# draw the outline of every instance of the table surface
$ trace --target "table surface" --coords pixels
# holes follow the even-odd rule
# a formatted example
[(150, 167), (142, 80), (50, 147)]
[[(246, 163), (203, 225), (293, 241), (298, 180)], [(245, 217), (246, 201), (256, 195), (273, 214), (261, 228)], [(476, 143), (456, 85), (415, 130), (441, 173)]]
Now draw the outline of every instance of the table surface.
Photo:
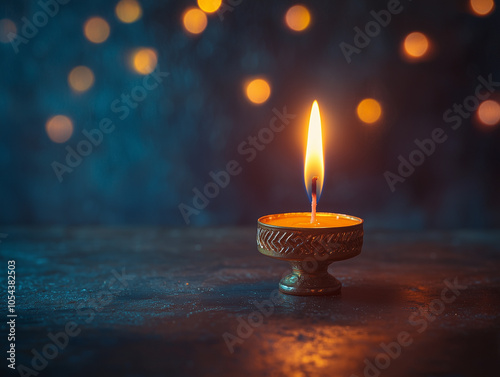
[[(34, 369), (32, 363), (41, 370), (40, 376), (326, 376), (500, 376), (500, 231), (396, 232), (367, 232), (362, 252), (358, 257), (331, 265), (330, 270), (343, 284), (342, 295), (331, 297), (301, 297), (276, 294), (278, 281), (289, 269), (287, 263), (262, 256), (256, 249), (255, 228), (198, 228), (176, 229), (142, 228), (115, 229), (92, 227), (62, 228), (8, 228), (0, 246), (2, 261), (15, 259), (17, 283), (16, 363)], [(52, 360), (34, 360), (34, 353), (45, 351)], [(264, 309), (264, 316), (256, 306), (274, 297)], [(54, 346), (51, 334), (59, 336), (59, 349)]]

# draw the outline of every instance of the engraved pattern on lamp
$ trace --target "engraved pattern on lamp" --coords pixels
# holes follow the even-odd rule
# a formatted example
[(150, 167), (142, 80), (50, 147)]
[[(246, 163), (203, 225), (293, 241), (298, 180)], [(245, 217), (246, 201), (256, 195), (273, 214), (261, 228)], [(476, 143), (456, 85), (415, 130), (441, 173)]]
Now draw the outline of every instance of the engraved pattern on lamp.
[(257, 243), (260, 248), (268, 252), (287, 255), (291, 253), (299, 255), (323, 255), (328, 254), (334, 256), (338, 254), (347, 253), (359, 254), (363, 241), (363, 229), (356, 229), (349, 231), (342, 229), (337, 231), (329, 229), (329, 232), (321, 234), (322, 229), (307, 232), (299, 230), (293, 230), (287, 231), (265, 228), (259, 225), (257, 232)]

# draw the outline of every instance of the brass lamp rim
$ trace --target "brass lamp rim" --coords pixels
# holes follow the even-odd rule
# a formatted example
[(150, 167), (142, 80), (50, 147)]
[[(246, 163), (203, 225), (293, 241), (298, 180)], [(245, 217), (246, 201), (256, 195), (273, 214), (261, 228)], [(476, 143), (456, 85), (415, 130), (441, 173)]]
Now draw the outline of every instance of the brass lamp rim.
[(258, 219), (258, 225), (272, 229), (281, 230), (297, 231), (298, 230), (315, 233), (318, 231), (323, 232), (321, 231), (329, 230), (333, 231), (336, 230), (340, 231), (353, 230), (357, 227), (363, 227), (364, 220), (358, 217), (353, 216), (344, 214), (337, 213), (323, 212), (317, 212), (317, 216), (326, 215), (334, 217), (340, 217), (358, 222), (352, 225), (340, 226), (323, 226), (309, 227), (289, 226), (285, 226), (267, 223), (262, 220), (282, 217), (305, 216), (309, 216), (312, 214), (309, 212), (290, 212), (288, 213), (282, 213), (267, 215), (263, 216)]
[(267, 256), (280, 259), (295, 260), (300, 260), (309, 256), (328, 255), (327, 259), (332, 260), (342, 260), (358, 255), (361, 251), (363, 236), (363, 220), (352, 216), (326, 212), (318, 213), (334, 217), (339, 216), (357, 221), (359, 222), (351, 225), (334, 227), (330, 226), (322, 227), (302, 227), (284, 226), (266, 223), (265, 220), (270, 218), (296, 216), (311, 215), (307, 212), (290, 213), (269, 215), (259, 218), (257, 229), (257, 242), (258, 250), (263, 254)]

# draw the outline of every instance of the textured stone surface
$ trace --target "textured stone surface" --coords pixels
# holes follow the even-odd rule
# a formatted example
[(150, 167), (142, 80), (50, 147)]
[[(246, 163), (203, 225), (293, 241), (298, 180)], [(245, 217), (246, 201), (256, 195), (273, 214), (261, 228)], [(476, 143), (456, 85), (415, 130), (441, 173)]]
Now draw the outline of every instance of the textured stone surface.
[[(18, 286), (17, 363), (29, 366), (32, 358), (31, 349), (41, 350), (50, 340), (47, 334), (62, 332), (69, 321), (75, 321), (81, 331), (41, 372), (41, 376), (292, 376), (362, 376), (366, 359), (373, 363), (383, 350), (380, 344), (394, 342), (402, 332), (407, 331), (413, 342), (382, 372), (381, 376), (498, 376), (500, 345), (500, 279), (498, 275), (500, 254), (500, 233), (491, 232), (366, 233), (363, 251), (357, 258), (332, 264), (331, 269), (344, 286), (340, 297), (298, 297), (281, 295), (271, 314), (230, 352), (223, 338), (225, 332), (238, 336), (239, 316), (246, 320), (257, 309), (253, 301), (269, 300), (283, 274), (290, 270), (286, 264), (261, 255), (256, 251), (255, 228), (179, 229), (140, 228), (116, 229), (90, 228), (16, 228), (3, 230), (9, 235), (0, 245), (1, 260), (16, 259)], [(447, 278), (452, 283), (456, 277), (466, 288), (451, 302), (441, 307), (438, 300), (432, 308), (443, 311), (431, 321), (416, 315), (417, 326), (409, 322), (413, 313), (440, 298)], [(127, 276), (126, 286), (112, 280), (124, 271)], [(454, 295), (447, 291), (447, 300)]]

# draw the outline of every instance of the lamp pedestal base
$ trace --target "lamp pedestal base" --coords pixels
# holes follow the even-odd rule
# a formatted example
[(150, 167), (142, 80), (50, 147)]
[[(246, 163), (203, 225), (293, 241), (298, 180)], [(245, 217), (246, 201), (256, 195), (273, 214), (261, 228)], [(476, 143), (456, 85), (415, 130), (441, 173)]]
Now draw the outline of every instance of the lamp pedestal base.
[(336, 295), (341, 294), (341, 283), (335, 277), (328, 273), (328, 267), (331, 262), (324, 262), (318, 263), (313, 272), (304, 270), (303, 262), (299, 261), (300, 262), (289, 262), (292, 266), (292, 273), (289, 274), (282, 278), (279, 284), (279, 290), (283, 293), (292, 295), (305, 296)]

